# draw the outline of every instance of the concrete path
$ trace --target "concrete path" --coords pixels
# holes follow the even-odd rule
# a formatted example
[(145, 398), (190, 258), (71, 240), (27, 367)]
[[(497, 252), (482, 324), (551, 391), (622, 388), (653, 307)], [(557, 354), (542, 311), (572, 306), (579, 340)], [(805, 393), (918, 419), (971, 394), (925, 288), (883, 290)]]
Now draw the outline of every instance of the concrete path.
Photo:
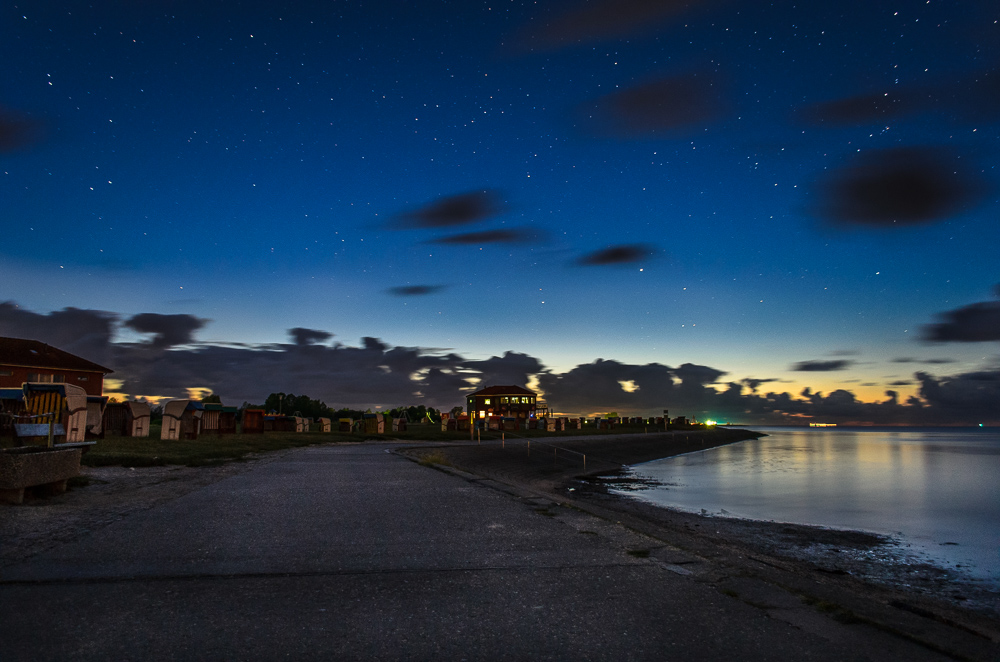
[(391, 445), (309, 447), (120, 521), (3, 571), (0, 581), (0, 660), (92, 659), (352, 659), (765, 660), (938, 659), (923, 649), (817, 615), (781, 620), (715, 589), (711, 575), (655, 543), (618, 525), (514, 490), (437, 471), (391, 453)]

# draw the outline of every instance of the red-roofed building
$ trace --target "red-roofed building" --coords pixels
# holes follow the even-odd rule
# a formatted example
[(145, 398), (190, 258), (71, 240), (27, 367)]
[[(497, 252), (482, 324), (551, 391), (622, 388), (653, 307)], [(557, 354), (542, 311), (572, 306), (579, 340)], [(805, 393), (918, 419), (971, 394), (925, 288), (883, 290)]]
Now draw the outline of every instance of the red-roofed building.
[(112, 370), (39, 341), (23, 339), (0, 337), (0, 388), (20, 388), (24, 382), (58, 383), (68, 383), (83, 388), (89, 396), (103, 396), (103, 380), (105, 375), (113, 372)]
[(523, 419), (534, 417), (536, 409), (536, 394), (529, 390), (516, 386), (491, 386), (480, 390), (467, 396), (467, 410), (471, 418), (479, 419), (494, 416), (509, 417)]

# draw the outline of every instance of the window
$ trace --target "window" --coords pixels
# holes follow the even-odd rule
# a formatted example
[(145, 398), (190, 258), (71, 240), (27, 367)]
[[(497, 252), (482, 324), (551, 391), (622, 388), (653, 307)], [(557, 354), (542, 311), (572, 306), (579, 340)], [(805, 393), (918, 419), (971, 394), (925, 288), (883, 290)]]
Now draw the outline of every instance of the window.
[(85, 382), (89, 380), (88, 376), (78, 376), (77, 379), (78, 381)]
[(486, 411), (480, 410), (479, 413), (479, 418), (485, 418), (486, 416)]
[(53, 383), (53, 375), (50, 374), (48, 375), (37, 373), (28, 373), (27, 378), (27, 382), (46, 383)]
[(57, 382), (65, 382), (65, 380), (64, 375), (58, 374), (54, 375), (52, 381)]
[(0, 370), (0, 376), (7, 377), (13, 376), (13, 371), (7, 370)]
[(491, 404), (491, 399), (489, 398), (485, 398), (484, 400), (484, 404), (488, 404), (487, 405)]

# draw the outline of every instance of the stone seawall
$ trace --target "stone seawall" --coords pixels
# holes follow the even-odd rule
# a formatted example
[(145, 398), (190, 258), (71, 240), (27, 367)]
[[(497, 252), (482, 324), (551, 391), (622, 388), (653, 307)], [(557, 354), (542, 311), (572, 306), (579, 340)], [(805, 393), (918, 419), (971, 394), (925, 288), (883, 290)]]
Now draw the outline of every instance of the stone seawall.
[(415, 455), (434, 454), (455, 467), (475, 474), (523, 484), (530, 484), (547, 489), (576, 476), (617, 471), (624, 466), (701, 450), (760, 437), (761, 433), (740, 429), (718, 428), (713, 430), (623, 434), (617, 435), (552, 437), (527, 439), (509, 436), (502, 442), (494, 441), (456, 446), (446, 445), (406, 451)]

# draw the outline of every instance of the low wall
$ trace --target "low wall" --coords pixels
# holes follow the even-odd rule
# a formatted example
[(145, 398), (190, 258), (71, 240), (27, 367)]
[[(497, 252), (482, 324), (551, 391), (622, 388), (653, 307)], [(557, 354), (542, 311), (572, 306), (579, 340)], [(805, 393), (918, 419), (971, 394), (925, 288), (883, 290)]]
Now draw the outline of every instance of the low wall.
[(35, 447), (19, 447), (0, 451), (0, 503), (12, 503), (17, 504), (22, 502), (25, 488), (44, 486), (51, 493), (65, 492), (67, 479), (79, 475), (82, 450), (78, 448), (66, 449), (55, 449)]

